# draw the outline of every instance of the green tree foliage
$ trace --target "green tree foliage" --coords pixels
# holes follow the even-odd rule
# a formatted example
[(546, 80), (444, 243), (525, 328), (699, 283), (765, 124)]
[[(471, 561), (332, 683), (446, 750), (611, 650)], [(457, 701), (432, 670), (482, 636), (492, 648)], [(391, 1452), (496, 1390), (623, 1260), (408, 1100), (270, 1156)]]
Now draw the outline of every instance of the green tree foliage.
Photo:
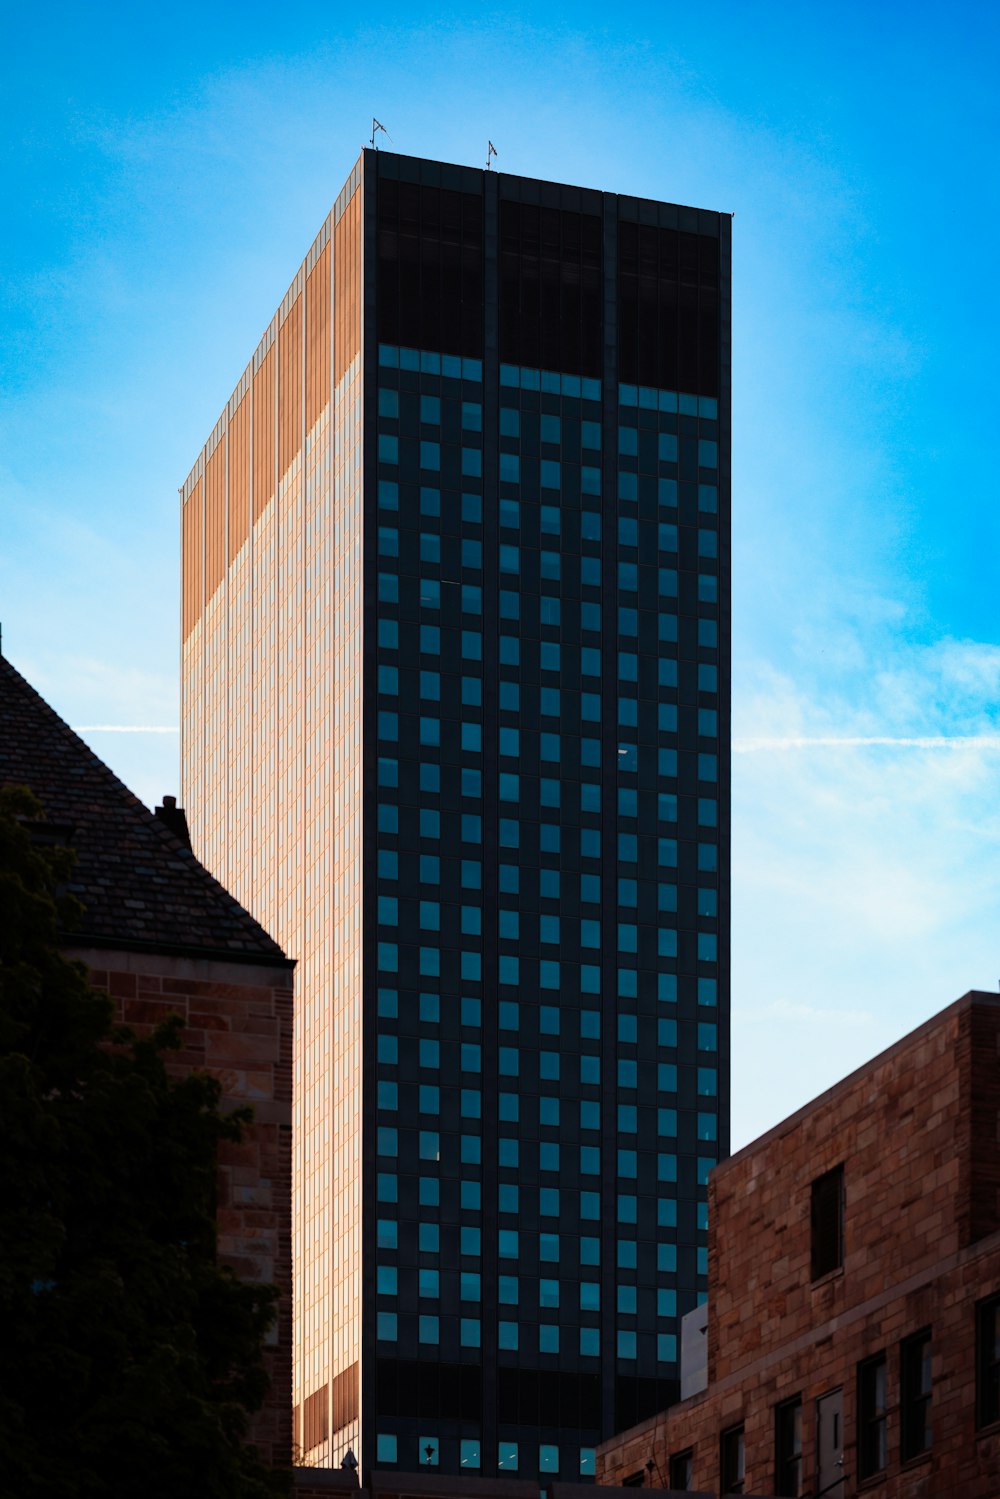
[(290, 1474), (269, 1469), (243, 1443), (250, 1413), (260, 1407), (268, 1385), (260, 1350), (275, 1313), (275, 1288), (246, 1284), (215, 1261), (215, 1164), (219, 1141), (238, 1140), (249, 1113), (220, 1115), (218, 1082), (206, 1075), (168, 1077), (162, 1053), (179, 1044), (179, 1021), (142, 1040), (114, 1024), (110, 1000), (90, 987), (84, 967), (63, 957), (58, 934), (74, 921), (73, 903), (57, 893), (73, 866), (70, 852), (33, 841), (28, 828), (41, 809), (27, 790), (0, 790), (0, 1494), (6, 1499), (132, 1499), (257, 1499), (290, 1491)]

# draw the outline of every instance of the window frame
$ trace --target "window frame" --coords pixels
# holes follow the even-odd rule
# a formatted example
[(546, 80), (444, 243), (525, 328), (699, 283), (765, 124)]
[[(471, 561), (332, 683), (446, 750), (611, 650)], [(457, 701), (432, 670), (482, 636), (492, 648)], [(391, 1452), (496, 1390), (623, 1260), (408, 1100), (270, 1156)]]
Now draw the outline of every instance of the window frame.
[[(928, 1326), (900, 1341), (899, 1349), (900, 1461), (904, 1463), (925, 1456), (932, 1450), (932, 1436), (931, 1407), (933, 1388), (932, 1360), (933, 1356), (932, 1329)], [(925, 1369), (927, 1378), (925, 1389), (924, 1380)]]
[[(885, 1472), (888, 1464), (888, 1393), (887, 1389), (888, 1365), (885, 1350), (858, 1362), (856, 1382), (857, 1440), (857, 1468), (859, 1481), (876, 1477)], [(876, 1379), (880, 1370), (882, 1375), (881, 1408), (874, 1397), (877, 1389)]]
[(982, 1430), (1000, 1423), (1000, 1291), (976, 1303), (975, 1312), (976, 1406), (976, 1430)]
[(744, 1493), (746, 1472), (745, 1457), (745, 1432), (744, 1423), (740, 1422), (725, 1429), (720, 1433), (719, 1444), (719, 1457), (720, 1495), (740, 1494)]
[(783, 1499), (794, 1499), (801, 1494), (803, 1469), (803, 1402), (800, 1394), (778, 1403), (774, 1408), (775, 1472), (775, 1495)]
[(669, 1486), (671, 1490), (682, 1492), (690, 1491), (690, 1487), (693, 1482), (693, 1463), (694, 1449), (690, 1447), (670, 1455), (668, 1468)]

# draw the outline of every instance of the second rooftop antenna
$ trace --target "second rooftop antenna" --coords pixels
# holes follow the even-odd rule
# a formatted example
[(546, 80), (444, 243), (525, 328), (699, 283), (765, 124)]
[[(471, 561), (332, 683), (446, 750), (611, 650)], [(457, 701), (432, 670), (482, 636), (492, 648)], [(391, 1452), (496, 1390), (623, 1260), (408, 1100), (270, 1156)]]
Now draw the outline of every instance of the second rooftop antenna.
[(376, 140), (376, 134), (380, 131), (386, 134), (388, 140), (392, 143), (392, 138), (386, 129), (386, 127), (373, 116), (372, 119), (372, 132), (370, 146), (377, 151)]
[(491, 170), (491, 159), (497, 156), (497, 151), (491, 140), (488, 143), (488, 152), (486, 166), (486, 170)]

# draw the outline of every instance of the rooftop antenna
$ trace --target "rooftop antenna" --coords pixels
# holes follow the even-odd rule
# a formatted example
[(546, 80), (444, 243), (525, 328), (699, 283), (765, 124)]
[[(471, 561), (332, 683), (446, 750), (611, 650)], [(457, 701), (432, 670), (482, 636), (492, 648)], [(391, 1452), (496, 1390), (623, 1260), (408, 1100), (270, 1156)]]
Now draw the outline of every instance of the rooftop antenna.
[(370, 145), (373, 149), (377, 150), (376, 141), (376, 135), (378, 131), (386, 134), (388, 140), (392, 143), (392, 138), (386, 129), (386, 127), (373, 116), (372, 119), (372, 131)]
[(485, 170), (491, 170), (491, 159), (497, 156), (497, 151), (491, 140), (488, 143), (488, 152), (486, 166)]

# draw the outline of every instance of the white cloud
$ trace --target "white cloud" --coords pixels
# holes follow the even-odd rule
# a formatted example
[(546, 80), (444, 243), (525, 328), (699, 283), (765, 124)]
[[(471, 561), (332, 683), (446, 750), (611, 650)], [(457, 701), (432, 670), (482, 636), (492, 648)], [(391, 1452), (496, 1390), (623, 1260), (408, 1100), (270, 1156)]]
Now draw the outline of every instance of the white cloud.
[(734, 1143), (744, 1143), (970, 988), (995, 988), (1000, 962), (995, 935), (1000, 898), (1000, 698), (997, 693), (1000, 652), (992, 645), (947, 640), (925, 648), (896, 641), (872, 670), (871, 661), (841, 674), (838, 692), (811, 680), (807, 665), (799, 681), (763, 662), (739, 676), (734, 716), (738, 726), (733, 767), (733, 947)]
[(775, 999), (760, 1010), (743, 1012), (742, 1022), (763, 1023), (769, 1024), (777, 1020), (802, 1022), (819, 1026), (836, 1025), (870, 1026), (875, 1018), (870, 1011), (851, 1010), (844, 1008), (823, 1008), (806, 1003), (782, 999)]
[(103, 725), (164, 725), (170, 733), (177, 718), (179, 689), (176, 680), (161, 671), (148, 670), (139, 665), (118, 665), (111, 657), (103, 658), (71, 652), (65, 654), (52, 652), (40, 657), (37, 662), (22, 668), (25, 676), (69, 722), (83, 720), (97, 728)]

